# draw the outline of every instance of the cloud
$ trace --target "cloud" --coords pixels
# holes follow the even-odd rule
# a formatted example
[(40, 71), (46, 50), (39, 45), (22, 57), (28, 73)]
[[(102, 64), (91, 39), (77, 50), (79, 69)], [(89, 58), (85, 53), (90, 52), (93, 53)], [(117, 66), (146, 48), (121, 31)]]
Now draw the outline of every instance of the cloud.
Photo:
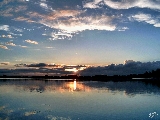
[(32, 50), (40, 51), (42, 49), (34, 49)]
[(71, 71), (64, 71), (64, 69), (62, 68), (53, 68), (39, 67), (41, 68), (35, 67), (31, 67), (33, 68), (29, 67), (27, 68), (22, 66), (18, 66), (20, 67), (14, 66), (17, 67), (16, 69), (0, 69), (0, 75), (5, 75), (3, 74), (8, 75), (16, 75), (14, 74), (19, 75), (32, 75), (30, 76), (34, 75), (38, 76), (39, 75), (43, 75), (43, 76), (47, 74), (50, 75), (60, 75), (73, 74), (73, 72)]
[(0, 37), (5, 38), (15, 38), (11, 35), (1, 35)]
[[(15, 36), (24, 36), (21, 34), (16, 34), (12, 32), (8, 33)], [(19, 32), (21, 31), (16, 31), (16, 30), (14, 31)]]
[(111, 16), (101, 15), (97, 15), (95, 16), (86, 16), (80, 17), (82, 16), (76, 17), (71, 17), (64, 19), (60, 19), (53, 21), (46, 19), (42, 19), (44, 20), (39, 21), (39, 23), (54, 29), (56, 29), (61, 32), (53, 32), (51, 35), (52, 38), (49, 39), (53, 40), (59, 39), (72, 38), (72, 36), (76, 33), (81, 32), (87, 30), (101, 30), (112, 31), (116, 30), (116, 25), (112, 23), (112, 20), (115, 18)]
[(51, 120), (71, 120), (71, 118), (67, 117), (69, 118), (65, 117), (62, 117), (49, 115), (46, 117)]
[(7, 17), (12, 17), (14, 15), (10, 12), (13, 12), (13, 8), (6, 8), (8, 9), (3, 9), (3, 11), (0, 11), (0, 16)]
[(66, 33), (62, 31), (63, 32), (57, 32), (59, 33), (53, 32), (49, 35), (52, 37), (48, 39), (50, 40), (54, 40), (61, 39), (69, 38), (67, 39), (72, 38), (73, 35), (70, 33), (71, 34), (67, 33)]
[(38, 44), (38, 42), (31, 40), (24, 40), (27, 42), (31, 44)]
[(75, 10), (56, 10), (52, 12), (51, 12), (48, 14), (47, 15), (38, 13), (39, 12), (29, 12), (25, 15), (27, 15), (30, 17), (28, 18), (21, 17), (15, 18), (15, 20), (20, 21), (28, 21), (28, 20), (32, 21), (33, 20), (31, 19), (38, 18), (41, 20), (35, 21), (33, 19), (34, 22), (39, 23), (42, 21), (48, 21), (48, 22), (50, 21), (57, 20), (61, 18), (75, 17), (76, 16), (84, 12), (76, 10)]
[(15, 13), (27, 10), (27, 6), (16, 6), (14, 10), (14, 12), (17, 12)]
[(16, 46), (14, 43), (10, 42), (6, 42), (5, 44), (11, 46)]
[[(56, 74), (60, 75), (73, 74), (75, 74), (75, 72), (81, 71), (87, 68), (89, 66), (81, 65), (62, 65), (51, 63), (53, 64), (41, 63), (35, 63), (31, 64), (19, 63), (21, 64), (17, 64), (13, 65), (17, 68), (11, 72), (14, 73), (16, 73), (20, 75), (22, 74), (26, 74), (30, 75), (34, 73), (34, 75), (41, 75), (39, 74), (44, 75), (46, 74), (51, 75), (58, 75)], [(2, 73), (10, 74), (10, 73), (9, 69), (8, 71), (3, 70), (5, 71)]]
[(27, 65), (28, 64), (19, 63), (21, 64), (16, 64), (13, 66), (18, 67), (26, 67)]
[(2, 10), (0, 10), (0, 16), (6, 17), (10, 17), (15, 16), (15, 14), (23, 12), (26, 10), (27, 10), (27, 6), (21, 5), (12, 5), (8, 3), (10, 2), (10, 3), (14, 1), (9, 1), (7, 4), (9, 5), (4, 6), (6, 5), (2, 5)]
[(14, 60), (17, 61), (23, 61), (20, 59), (16, 59), (18, 60)]
[[(101, 30), (112, 31), (116, 30), (116, 23), (115, 25), (112, 21), (116, 18), (114, 16), (100, 15), (89, 15), (91, 16), (83, 15), (82, 17), (82, 13), (85, 13), (85, 11), (79, 10), (58, 10), (51, 12), (52, 13), (46, 15), (35, 12), (31, 12), (27, 13), (28, 18), (20, 17), (13, 19), (19, 21), (33, 22), (41, 24), (54, 29), (56, 30), (50, 34), (53, 40), (57, 39), (72, 38), (73, 34), (87, 30)], [(35, 22), (35, 19), (39, 19), (37, 20)]]
[(27, 48), (27, 46), (17, 45), (23, 48)]
[(4, 49), (8, 49), (8, 47), (3, 45), (0, 45), (0, 48)]
[(25, 65), (28, 67), (46, 67), (48, 65), (45, 63), (36, 63), (38, 64), (33, 64)]
[[(15, 0), (2, 0), (2, 2), (0, 2), (0, 6), (4, 6), (10, 3), (14, 3), (12, 2), (15, 1)], [(30, 1), (28, 0), (16, 0), (17, 1), (15, 2), (19, 2), (22, 3), (20, 2)], [(16, 7), (17, 7), (17, 6), (16, 5)]]
[(87, 66), (83, 65), (66, 65), (63, 67), (65, 71), (69, 71), (76, 72), (81, 71), (87, 68)]
[(25, 75), (26, 74), (30, 75), (34, 73), (34, 75), (39, 75), (39, 74), (43, 75), (47, 74), (52, 75), (58, 75), (75, 74), (76, 71), (78, 74), (86, 76), (103, 75), (121, 75), (138, 74), (142, 74), (146, 72), (146, 71), (151, 72), (149, 71), (155, 70), (160, 68), (160, 61), (152, 62), (142, 62), (130, 60), (127, 60), (123, 63), (125, 64), (113, 64), (106, 66), (93, 67), (89, 66), (81, 65), (61, 65), (55, 64), (39, 63), (27, 64), (23, 63), (17, 64), (15, 65), (16, 69), (12, 70), (3, 70), (2, 73), (3, 75), (4, 73), (9, 74), (16, 73), (20, 75), (23, 74)]
[(128, 27), (121, 27), (123, 28), (118, 28), (118, 31), (125, 31), (129, 29)]
[(40, 6), (45, 9), (48, 9), (48, 5), (45, 3), (40, 3)]
[[(16, 13), (21, 12), (27, 10), (27, 6), (25, 6), (19, 5), (21, 6), (16, 6), (4, 7), (3, 12), (0, 12), (4, 14), (0, 14), (5, 16), (7, 17), (8, 16), (13, 16), (15, 12)], [(5, 10), (5, 8), (6, 8), (6, 9)]]
[(126, 59), (125, 64), (117, 64), (119, 65), (112, 64), (107, 66), (101, 67), (90, 67), (84, 70), (79, 73), (81, 75), (92, 75), (90, 76), (97, 75), (122, 75), (137, 74), (141, 74), (147, 71), (150, 71), (155, 70), (159, 68), (160, 68), (160, 61), (153, 62), (149, 62), (143, 63), (138, 61), (138, 62), (131, 60), (127, 60)]
[(26, 64), (21, 63), (19, 64), (14, 65), (17, 67), (56, 67), (54, 68), (59, 67), (60, 67), (60, 65), (50, 64), (44, 63), (40, 63)]
[(0, 28), (0, 30), (9, 31), (9, 25), (1, 25)]
[(53, 49), (55, 47), (45, 47), (48, 49)]
[(34, 22), (36, 22), (30, 19), (31, 18), (26, 18), (22, 16), (15, 18), (12, 20), (19, 21), (25, 21), (30, 23)]
[(34, 115), (38, 113), (35, 111), (31, 111), (29, 112), (25, 112), (25, 114), (23, 115), (27, 116)]
[(130, 19), (137, 20), (135, 21), (141, 22), (145, 22), (149, 24), (151, 24), (155, 27), (160, 27), (160, 19), (156, 18), (158, 17), (152, 16), (149, 14), (139, 13), (141, 14), (137, 14), (130, 17), (132, 18), (128, 18)]
[(0, 2), (0, 6), (6, 5), (7, 4), (13, 0), (2, 0), (4, 1)]
[(52, 68), (56, 69), (59, 68), (57, 69), (61, 69), (65, 71), (68, 70), (76, 69), (78, 71), (79, 70), (83, 70), (87, 68), (87, 66), (83, 65), (61, 65), (55, 64), (51, 63), (53, 64), (41, 63), (37, 63), (29, 64), (19, 63), (21, 64), (16, 64), (13, 66), (18, 67), (30, 67), (35, 68), (33, 67), (38, 68), (49, 68), (54, 69)]
[(9, 65), (11, 63), (7, 62), (1, 62), (0, 65)]
[(14, 31), (19, 32), (23, 32), (23, 30), (18, 28), (14, 28)]
[[(86, 30), (99, 30), (114, 31), (116, 28), (117, 27), (113, 24), (112, 23), (113, 18), (109, 16), (103, 15), (98, 15), (96, 16), (89, 16), (76, 18), (72, 18), (65, 20), (59, 20), (58, 22), (54, 23), (49, 23), (48, 25), (53, 28), (59, 29), (63, 31), (66, 31), (68, 33), (73, 33), (80, 32)], [(44, 22), (45, 24), (45, 21)]]
[(102, 3), (107, 6), (114, 9), (127, 9), (136, 7), (141, 8), (149, 8), (155, 10), (155, 9), (160, 10), (160, 1), (156, 0), (152, 1), (154, 0), (122, 0), (118, 1), (110, 0), (94, 0), (91, 2), (85, 2), (83, 5), (84, 8), (99, 8)]
[(89, 8), (93, 9), (96, 8), (100, 8), (100, 3), (104, 1), (100, 0), (94, 0), (91, 2), (83, 2), (83, 7), (85, 8)]
[[(43, 8), (45, 11), (53, 11), (52, 7), (51, 6), (49, 6), (50, 4), (47, 4), (46, 0), (42, 0), (38, 3), (41, 8)], [(37, 4), (37, 3), (36, 4)]]
[(136, 61), (130, 60), (126, 60), (125, 59), (124, 64), (134, 63)]

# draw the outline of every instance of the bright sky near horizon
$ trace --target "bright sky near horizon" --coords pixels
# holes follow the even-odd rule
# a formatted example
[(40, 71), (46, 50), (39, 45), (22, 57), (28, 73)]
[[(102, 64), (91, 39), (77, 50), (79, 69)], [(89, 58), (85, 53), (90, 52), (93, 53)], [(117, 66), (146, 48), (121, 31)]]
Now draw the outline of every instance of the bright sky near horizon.
[(131, 60), (144, 62), (160, 60), (160, 0), (0, 0), (0, 61), (1, 65), (13, 65), (23, 63), (23, 64), (42, 63), (47, 63), (85, 65), (85, 64), (94, 65), (108, 65), (112, 63), (117, 64), (121, 64), (125, 60)]

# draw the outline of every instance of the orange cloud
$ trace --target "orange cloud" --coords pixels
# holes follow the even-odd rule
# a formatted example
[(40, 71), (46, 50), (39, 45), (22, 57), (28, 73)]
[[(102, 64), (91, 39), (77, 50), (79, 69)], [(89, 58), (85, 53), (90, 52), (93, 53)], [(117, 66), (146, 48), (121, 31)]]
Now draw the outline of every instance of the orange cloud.
[(11, 63), (7, 62), (4, 62), (0, 63), (0, 65), (9, 65)]
[(27, 42), (33, 44), (38, 44), (38, 42), (31, 40), (27, 39), (29, 40), (24, 40)]
[(21, 21), (32, 22), (36, 22), (34, 21), (29, 18), (26, 18), (21, 16), (13, 19), (16, 21)]
[(8, 49), (7, 46), (1, 45), (0, 44), (0, 48), (4, 49)]

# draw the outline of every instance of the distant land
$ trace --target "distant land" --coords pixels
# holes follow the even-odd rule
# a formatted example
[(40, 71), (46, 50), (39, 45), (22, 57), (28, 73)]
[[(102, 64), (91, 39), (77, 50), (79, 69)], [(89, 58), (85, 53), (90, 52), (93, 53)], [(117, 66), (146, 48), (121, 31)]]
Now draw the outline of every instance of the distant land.
[(71, 75), (57, 76), (51, 76), (47, 75), (43, 76), (24, 76), (26, 75), (20, 76), (12, 76), (4, 75), (0, 76), (0, 78), (24, 78), (28, 79), (26, 78), (42, 79), (71, 79), (86, 80), (95, 80), (102, 81), (117, 80), (125, 81), (126, 80), (147, 80), (145, 79), (150, 80), (148, 79), (156, 80), (160, 80), (160, 69), (154, 70), (156, 71), (152, 70), (151, 72), (147, 72), (147, 71), (143, 74), (138, 74), (122, 75), (115, 75), (111, 76), (105, 75), (100, 75), (88, 76), (74, 75), (76, 74)]

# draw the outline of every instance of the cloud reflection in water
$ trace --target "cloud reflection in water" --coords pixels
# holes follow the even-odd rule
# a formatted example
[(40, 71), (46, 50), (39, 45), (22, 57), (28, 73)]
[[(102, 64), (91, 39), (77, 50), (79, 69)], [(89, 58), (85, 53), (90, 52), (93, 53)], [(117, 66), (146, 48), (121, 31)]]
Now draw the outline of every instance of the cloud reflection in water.
[[(44, 92), (74, 92), (72, 91), (81, 92), (89, 92), (99, 90), (112, 91), (123, 91), (127, 94), (129, 95), (130, 94), (149, 93), (160, 93), (160, 89), (158, 86), (154, 86), (150, 84), (148, 84), (141, 82), (111, 82), (113, 81), (108, 82), (88, 81), (75, 81), (77, 80), (66, 81), (60, 80), (62, 81), (54, 80), (45, 80), (47, 81), (39, 80), (22, 80), (10, 81), (11, 80), (7, 81), (0, 82), (1, 86), (5, 91), (9, 91), (12, 87), (13, 89), (11, 90), (18, 91), (26, 91), (43, 93)], [(10, 86), (9, 89), (5, 86)]]
[[(109, 119), (115, 119), (119, 117), (124, 120), (128, 115), (129, 116), (134, 119), (143, 118), (147, 119), (149, 113), (154, 112), (160, 113), (159, 108), (160, 88), (156, 86), (150, 84), (146, 84), (142, 82), (109, 82), (87, 81), (80, 81), (76, 80), (66, 81), (56, 81), (50, 80), (46, 81), (40, 80), (7, 80), (5, 81), (0, 81), (0, 96), (2, 96), (0, 104), (0, 119), (10, 119), (14, 120), (21, 119), (40, 119), (53, 120), (51, 119), (60, 120), (72, 120), (80, 118), (81, 119), (96, 119), (103, 120), (104, 118)], [(124, 113), (126, 116), (123, 116)]]

